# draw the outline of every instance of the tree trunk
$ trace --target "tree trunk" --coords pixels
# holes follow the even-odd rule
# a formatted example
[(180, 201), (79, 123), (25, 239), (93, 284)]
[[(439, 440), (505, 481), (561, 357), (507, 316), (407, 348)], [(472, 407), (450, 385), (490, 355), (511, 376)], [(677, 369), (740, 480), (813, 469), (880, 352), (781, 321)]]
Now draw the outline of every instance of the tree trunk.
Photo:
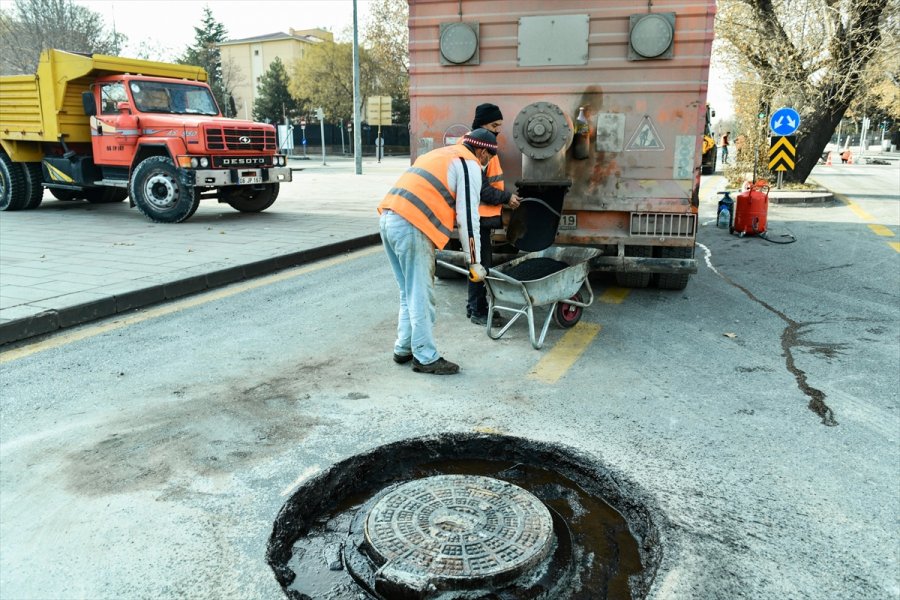
[(848, 107), (849, 102), (842, 102), (838, 104), (830, 104), (812, 113), (803, 124), (803, 134), (798, 136), (797, 151), (794, 170), (785, 172), (783, 181), (804, 183), (821, 157), (833, 133)]

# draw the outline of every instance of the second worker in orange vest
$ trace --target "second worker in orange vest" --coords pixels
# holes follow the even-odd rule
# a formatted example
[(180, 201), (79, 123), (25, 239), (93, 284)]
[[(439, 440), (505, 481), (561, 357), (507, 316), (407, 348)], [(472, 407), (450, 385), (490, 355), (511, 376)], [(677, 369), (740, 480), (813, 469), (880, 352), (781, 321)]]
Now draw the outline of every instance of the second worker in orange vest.
[[(502, 227), (501, 216), (502, 206), (509, 206), (512, 210), (518, 207), (520, 198), (505, 189), (502, 170), (498, 156), (494, 155), (487, 164), (481, 186), (479, 212), (481, 218), (479, 235), (481, 264), (487, 270), (493, 266), (491, 241), (493, 229)], [(466, 314), (471, 321), (479, 325), (486, 325), (488, 308), (484, 281), (469, 281), (468, 287)], [(503, 120), (503, 116), (498, 106), (490, 103), (477, 105), (472, 125), (473, 129), (483, 128), (499, 136)], [(499, 319), (499, 315), (495, 315), (495, 319)]]

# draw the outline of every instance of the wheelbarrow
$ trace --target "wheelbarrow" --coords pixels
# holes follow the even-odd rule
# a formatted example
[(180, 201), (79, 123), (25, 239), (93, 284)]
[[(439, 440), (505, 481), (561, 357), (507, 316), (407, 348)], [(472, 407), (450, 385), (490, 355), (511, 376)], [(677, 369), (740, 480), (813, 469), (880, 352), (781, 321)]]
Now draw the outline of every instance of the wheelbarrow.
[[(541, 349), (552, 319), (561, 328), (572, 328), (580, 319), (584, 308), (592, 304), (594, 297), (588, 278), (590, 259), (602, 253), (599, 249), (583, 247), (564, 247), (559, 246), (529, 253), (491, 269), (485, 279), (488, 296), (487, 334), (493, 339), (501, 338), (522, 315), (527, 317), (530, 342), (535, 349)], [(520, 279), (509, 274), (526, 272), (525, 266), (536, 265), (535, 259), (547, 259), (561, 263), (554, 272)], [(545, 319), (539, 337), (536, 333), (534, 308), (549, 306), (549, 311)], [(493, 315), (496, 311), (512, 314), (511, 319), (496, 331), (492, 324)], [(468, 270), (438, 259), (440, 266), (468, 275)], [(538, 261), (544, 265), (548, 261)]]

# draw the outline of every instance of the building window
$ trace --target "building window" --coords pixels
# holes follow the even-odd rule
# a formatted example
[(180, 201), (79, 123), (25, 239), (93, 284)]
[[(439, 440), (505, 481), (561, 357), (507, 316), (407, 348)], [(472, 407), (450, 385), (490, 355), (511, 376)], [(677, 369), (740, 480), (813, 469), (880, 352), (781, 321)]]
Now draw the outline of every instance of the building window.
[(254, 55), (257, 56), (259, 55), (259, 50), (257, 49), (258, 50), (254, 50)]

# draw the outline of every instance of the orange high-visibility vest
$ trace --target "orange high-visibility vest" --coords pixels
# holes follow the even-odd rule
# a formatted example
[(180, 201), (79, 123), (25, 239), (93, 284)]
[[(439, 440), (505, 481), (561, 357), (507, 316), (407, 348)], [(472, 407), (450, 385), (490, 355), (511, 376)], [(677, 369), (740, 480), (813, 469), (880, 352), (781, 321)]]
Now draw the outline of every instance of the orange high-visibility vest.
[[(494, 155), (489, 162), (483, 175), (491, 186), (503, 192), (505, 188), (503, 178), (503, 173), (498, 155)], [(491, 217), (501, 215), (502, 209), (502, 205), (494, 205), (481, 203), (479, 206), (479, 213), (481, 217)]]
[[(452, 161), (462, 158), (478, 162), (474, 155), (464, 146), (455, 144), (431, 151), (418, 158), (413, 165), (404, 173), (378, 206), (378, 213), (388, 208), (400, 215), (425, 234), (440, 249), (445, 247), (454, 228), (456, 217), (456, 195), (449, 189), (448, 170)], [(480, 194), (480, 189), (473, 189), (471, 193)]]

